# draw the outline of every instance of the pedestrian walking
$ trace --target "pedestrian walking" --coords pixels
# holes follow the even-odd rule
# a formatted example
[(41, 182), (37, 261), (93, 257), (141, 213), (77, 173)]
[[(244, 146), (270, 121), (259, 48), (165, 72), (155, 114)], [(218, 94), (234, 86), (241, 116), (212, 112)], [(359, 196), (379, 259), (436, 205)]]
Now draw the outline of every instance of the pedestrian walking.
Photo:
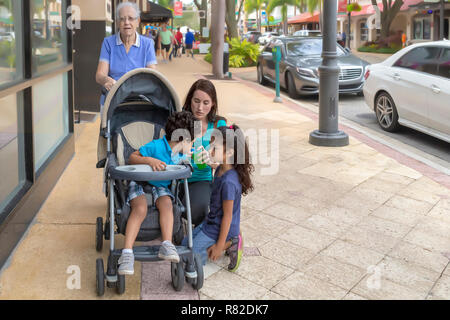
[(183, 35), (180, 30), (180, 27), (178, 27), (177, 30), (175, 37), (178, 43), (178, 50), (177, 54), (181, 59), (182, 55), (183, 39)]
[(195, 37), (193, 33), (191, 32), (190, 32), (189, 28), (187, 28), (187, 32), (185, 36), (186, 54), (188, 58), (190, 54), (194, 59), (193, 47), (193, 44), (195, 40)]
[(167, 63), (167, 61), (169, 57), (169, 53), (171, 46), (173, 35), (171, 31), (167, 29), (167, 25), (165, 22), (162, 27), (162, 31), (160, 33), (161, 48), (163, 56), (163, 63)]

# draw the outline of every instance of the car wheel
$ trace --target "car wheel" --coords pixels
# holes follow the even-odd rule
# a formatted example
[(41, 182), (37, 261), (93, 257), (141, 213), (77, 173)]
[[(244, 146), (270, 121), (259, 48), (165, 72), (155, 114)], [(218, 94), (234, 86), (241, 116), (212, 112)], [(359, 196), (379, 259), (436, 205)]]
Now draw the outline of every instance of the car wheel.
[(388, 93), (384, 92), (377, 96), (375, 103), (375, 111), (378, 123), (383, 130), (390, 132), (396, 131), (399, 127), (397, 110), (394, 102), (391, 96)]
[(259, 64), (257, 70), (258, 83), (262, 85), (266, 85), (267, 84), (267, 80), (264, 78), (263, 73), (263, 68), (261, 64)]
[(296, 89), (294, 80), (292, 74), (288, 72), (286, 77), (288, 94), (290, 98), (295, 99), (299, 97), (299, 94), (298, 94)]

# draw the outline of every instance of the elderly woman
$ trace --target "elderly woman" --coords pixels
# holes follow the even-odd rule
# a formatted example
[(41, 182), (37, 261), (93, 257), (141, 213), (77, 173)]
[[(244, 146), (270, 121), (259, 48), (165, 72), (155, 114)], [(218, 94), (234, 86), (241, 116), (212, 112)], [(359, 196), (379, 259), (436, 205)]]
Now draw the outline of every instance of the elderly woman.
[[(110, 36), (104, 39), (101, 50), (99, 62), (96, 74), (96, 82), (105, 88), (109, 91), (118, 79), (126, 73), (133, 69), (146, 67), (150, 68), (154, 68), (157, 63), (155, 52), (154, 40), (141, 35), (136, 31), (140, 22), (140, 11), (135, 3), (127, 2), (123, 2), (117, 6), (117, 14), (119, 25), (119, 32), (115, 35)], [(102, 95), (100, 102), (103, 106), (105, 97)]]

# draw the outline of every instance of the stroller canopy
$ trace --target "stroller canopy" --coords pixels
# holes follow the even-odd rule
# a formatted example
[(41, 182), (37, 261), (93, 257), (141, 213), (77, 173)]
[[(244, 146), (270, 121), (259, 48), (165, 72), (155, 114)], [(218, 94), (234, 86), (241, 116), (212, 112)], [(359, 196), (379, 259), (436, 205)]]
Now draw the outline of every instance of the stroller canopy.
[(151, 103), (147, 104), (153, 108), (155, 106), (168, 110), (170, 113), (180, 111), (182, 108), (177, 93), (169, 81), (159, 72), (153, 69), (145, 68), (138, 68), (127, 73), (120, 78), (111, 89), (107, 95), (102, 113), (101, 129), (105, 129), (107, 125), (108, 120), (110, 120), (116, 108), (120, 108), (123, 103), (131, 100), (146, 101)]
[[(106, 130), (109, 120), (115, 119), (114, 114), (122, 110), (129, 114), (132, 111), (128, 112), (130, 105), (137, 106), (139, 110), (145, 111), (146, 110), (150, 111), (161, 110), (159, 118), (165, 114), (167, 116), (174, 112), (180, 112), (182, 109), (177, 93), (169, 81), (159, 72), (153, 69), (145, 68), (139, 68), (131, 71), (122, 76), (113, 86), (107, 95), (103, 108), (101, 116), (101, 123), (97, 154), (98, 158), (98, 167), (106, 159), (107, 147)], [(134, 112), (133, 118), (140, 117), (139, 113)], [(114, 130), (114, 124), (113, 126), (109, 129)]]

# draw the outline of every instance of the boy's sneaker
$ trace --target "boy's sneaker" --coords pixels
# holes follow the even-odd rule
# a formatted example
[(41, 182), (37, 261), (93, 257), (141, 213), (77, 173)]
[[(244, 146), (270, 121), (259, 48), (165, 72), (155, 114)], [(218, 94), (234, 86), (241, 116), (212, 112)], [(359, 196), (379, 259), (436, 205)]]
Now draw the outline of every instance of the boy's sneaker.
[(226, 250), (230, 259), (230, 262), (228, 266), (228, 270), (232, 272), (235, 272), (238, 268), (240, 264), (243, 252), (243, 239), (241, 233), (236, 237), (231, 239), (232, 243), (230, 247)]
[(134, 273), (134, 256), (133, 252), (122, 252), (122, 253), (118, 261), (119, 266), (118, 270), (118, 274), (123, 275), (133, 275)]
[(161, 259), (177, 263), (180, 261), (176, 248), (170, 241), (164, 241), (161, 245), (159, 250), (158, 257)]

